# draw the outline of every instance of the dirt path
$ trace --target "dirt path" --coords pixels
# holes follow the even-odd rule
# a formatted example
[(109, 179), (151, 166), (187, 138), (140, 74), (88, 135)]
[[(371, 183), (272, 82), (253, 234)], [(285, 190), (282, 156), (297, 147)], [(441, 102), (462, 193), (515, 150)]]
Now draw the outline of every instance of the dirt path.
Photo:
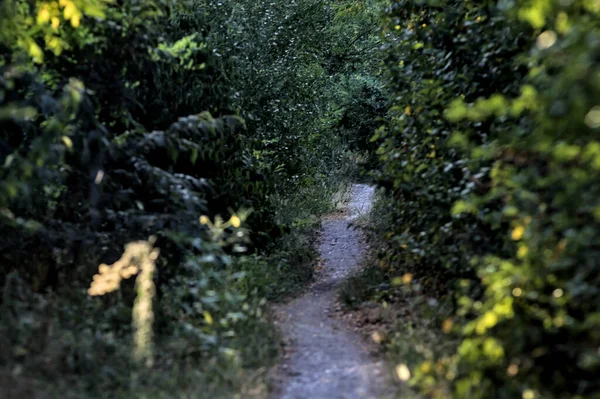
[(292, 353), (282, 366), (285, 371), (278, 396), (282, 399), (341, 399), (378, 398), (385, 384), (382, 362), (374, 361), (361, 337), (347, 328), (342, 322), (329, 316), (329, 311), (335, 300), (336, 288), (349, 274), (358, 267), (364, 248), (358, 231), (349, 227), (349, 223), (357, 217), (370, 211), (373, 197), (374, 189), (366, 185), (359, 184), (353, 186), (352, 199), (348, 207), (348, 215), (342, 218), (327, 219), (323, 222), (320, 252), (324, 267), (323, 273), (306, 294), (290, 303), (281, 309), (282, 319), (281, 327), (284, 334), (292, 343)]

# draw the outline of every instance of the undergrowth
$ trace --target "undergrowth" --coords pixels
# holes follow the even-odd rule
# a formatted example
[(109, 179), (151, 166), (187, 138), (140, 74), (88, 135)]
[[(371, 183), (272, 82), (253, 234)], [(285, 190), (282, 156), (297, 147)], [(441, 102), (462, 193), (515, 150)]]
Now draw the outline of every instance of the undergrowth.
[[(380, 164), (375, 171), (378, 185), (387, 193), (381, 204), (382, 224), (378, 226), (382, 249), (376, 254), (390, 287), (388, 296), (398, 296), (426, 328), (439, 329), (440, 339), (430, 338), (421, 351), (422, 362), (401, 366), (399, 376), (428, 398), (503, 399), (534, 399), (597, 398), (600, 394), (600, 328), (599, 206), (600, 180), (600, 57), (600, 2), (583, 0), (557, 1), (531, 1), (393, 0), (386, 7), (383, 20), (384, 49), (389, 89), (394, 96), (385, 126), (378, 131)], [(444, 352), (438, 348), (442, 341), (451, 348)]]
[[(279, 337), (267, 316), (269, 303), (293, 296), (311, 279), (316, 257), (313, 244), (321, 215), (339, 208), (339, 189), (357, 174), (356, 163), (372, 154), (371, 127), (386, 109), (376, 57), (377, 48), (378, 2), (315, 0), (276, 2), (264, 0), (164, 0), (0, 0), (0, 341), (0, 398), (72, 398), (260, 397), (266, 395), (265, 370), (278, 359)], [(153, 248), (147, 253), (126, 254), (133, 248)]]
[[(265, 371), (278, 360), (280, 337), (268, 318), (268, 301), (282, 300), (299, 291), (311, 279), (316, 257), (314, 243), (320, 223), (320, 214), (334, 210), (333, 195), (347, 190), (342, 176), (338, 176), (338, 185), (304, 190), (293, 197), (276, 199), (281, 224), (290, 226), (287, 232), (261, 254), (256, 253), (233, 257), (212, 249), (209, 257), (188, 256), (182, 278), (176, 278), (170, 282), (168, 291), (158, 292), (161, 301), (154, 304), (159, 319), (154, 345), (156, 355), (152, 369), (135, 366), (130, 356), (132, 328), (122, 328), (130, 323), (134, 284), (124, 280), (117, 292), (107, 294), (99, 300), (87, 296), (87, 287), (77, 283), (52, 295), (42, 295), (29, 291), (17, 275), (9, 276), (4, 291), (0, 348), (6, 355), (0, 367), (0, 388), (4, 398), (174, 398), (210, 397), (214, 398), (249, 397), (265, 397), (269, 391)], [(165, 324), (165, 320), (178, 320), (177, 325)], [(158, 274), (162, 270), (159, 255)]]
[[(451, 299), (442, 292), (432, 294), (431, 283), (417, 278), (400, 266), (392, 267), (387, 264), (385, 256), (389, 243), (380, 238), (393, 222), (386, 210), (386, 197), (381, 189), (377, 193), (372, 213), (354, 224), (365, 233), (370, 249), (364, 258), (364, 267), (345, 280), (338, 292), (340, 301), (345, 309), (363, 315), (359, 318), (374, 323), (370, 328), (377, 332), (373, 339), (381, 348), (387, 363), (391, 368), (399, 387), (398, 396), (404, 398), (425, 398), (420, 393), (405, 382), (407, 376), (404, 370), (412, 370), (410, 377), (428, 372), (437, 366), (432, 359), (453, 353), (460, 341), (447, 334), (452, 326), (446, 322), (454, 307)], [(377, 314), (375, 318), (368, 317), (369, 314)]]

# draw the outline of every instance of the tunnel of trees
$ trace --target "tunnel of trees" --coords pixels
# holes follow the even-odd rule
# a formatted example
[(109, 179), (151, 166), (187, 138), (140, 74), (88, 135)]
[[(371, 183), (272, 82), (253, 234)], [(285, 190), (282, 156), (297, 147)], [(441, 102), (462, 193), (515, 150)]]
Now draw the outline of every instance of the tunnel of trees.
[(188, 397), (202, 391), (205, 398), (261, 395), (266, 370), (278, 361), (281, 336), (266, 315), (270, 304), (284, 299), (310, 281), (317, 261), (313, 243), (323, 214), (333, 211), (333, 200), (351, 181), (366, 180), (380, 187), (369, 228), (375, 249), (373, 264), (355, 279), (360, 288), (347, 302), (372, 301), (400, 306), (405, 314), (385, 337), (386, 358), (410, 372), (397, 373), (412, 396), (427, 398), (598, 398), (600, 389), (600, 0), (0, 0), (0, 397), (14, 398), (147, 398)]

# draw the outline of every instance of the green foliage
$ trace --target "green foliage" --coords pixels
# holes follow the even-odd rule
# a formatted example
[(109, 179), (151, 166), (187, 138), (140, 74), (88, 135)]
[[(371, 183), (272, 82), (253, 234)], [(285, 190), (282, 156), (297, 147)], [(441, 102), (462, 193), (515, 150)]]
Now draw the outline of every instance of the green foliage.
[[(383, 109), (375, 59), (370, 59), (376, 39), (376, 4), (371, 2), (303, 0), (289, 2), (192, 0), (180, 1), (0, 0), (0, 50), (0, 285), (2, 293), (0, 380), (9, 380), (16, 396), (26, 396), (27, 387), (53, 380), (45, 392), (76, 396), (155, 395), (168, 397), (176, 385), (183, 395), (202, 390), (216, 397), (252, 389), (246, 384), (260, 385), (263, 376), (250, 376), (247, 369), (263, 367), (276, 359), (278, 338), (265, 317), (265, 298), (279, 299), (312, 277), (312, 238), (320, 214), (331, 209), (331, 197), (356, 171), (355, 160), (352, 128), (360, 122), (357, 142), (365, 143)], [(125, 245), (154, 235), (160, 252), (153, 279), (157, 295), (146, 277), (144, 295), (134, 289), (132, 282), (124, 281), (116, 293), (89, 299), (87, 287), (99, 264), (117, 262)], [(130, 362), (131, 335), (142, 330), (149, 337), (153, 331), (154, 363), (150, 369)], [(243, 229), (233, 222), (216, 234), (206, 221), (245, 208)], [(134, 311), (135, 331), (131, 328), (131, 308), (148, 308), (151, 297), (153, 313), (147, 324)], [(368, 92), (361, 101), (371, 108), (363, 112), (353, 98)]]
[[(444, 319), (457, 347), (450, 351), (428, 351), (420, 366), (415, 362), (412, 384), (429, 397), (498, 398), (595, 397), (600, 390), (596, 376), (600, 373), (597, 351), (600, 340), (597, 323), (600, 278), (598, 272), (598, 141), (597, 105), (600, 100), (598, 3), (585, 1), (558, 2), (544, 1), (493, 2), (435, 1), (393, 1), (386, 10), (384, 30), (390, 86), (395, 96), (395, 104), (390, 110), (388, 127), (379, 131), (381, 167), (377, 175), (388, 196), (381, 202), (390, 223), (381, 231), (387, 247), (381, 261), (390, 281), (404, 273), (414, 274), (414, 295), (452, 303), (454, 309), (436, 317), (441, 330)], [(426, 318), (427, 301), (414, 311)]]

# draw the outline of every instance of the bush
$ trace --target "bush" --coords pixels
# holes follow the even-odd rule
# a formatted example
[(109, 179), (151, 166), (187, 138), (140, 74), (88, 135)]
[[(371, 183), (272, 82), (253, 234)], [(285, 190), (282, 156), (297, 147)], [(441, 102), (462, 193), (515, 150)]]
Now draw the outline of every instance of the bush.
[(379, 183), (388, 190), (383, 206), (389, 210), (390, 227), (383, 233), (387, 245), (382, 264), (392, 267), (388, 275), (415, 274), (415, 294), (455, 303), (449, 318), (440, 317), (437, 325), (458, 337), (456, 348), (449, 355), (429, 353), (421, 366), (414, 365), (413, 383), (427, 396), (477, 398), (594, 397), (600, 390), (596, 376), (599, 371), (597, 319), (599, 301), (597, 192), (600, 188), (597, 170), (598, 150), (599, 53), (598, 6), (590, 2), (529, 2), (393, 1), (385, 12), (384, 27), (389, 82), (396, 96), (388, 127), (381, 130)]
[[(49, 398), (57, 392), (68, 396), (169, 395), (176, 385), (183, 395), (205, 383), (207, 395), (225, 396), (251, 389), (246, 384), (260, 385), (263, 375), (251, 376), (247, 369), (268, 366), (277, 355), (277, 335), (265, 317), (265, 298), (277, 299), (311, 278), (312, 238), (320, 214), (330, 209), (330, 196), (355, 173), (354, 156), (339, 134), (340, 117), (348, 105), (340, 103), (335, 82), (356, 81), (373, 62), (349, 69), (357, 51), (375, 40), (369, 33), (377, 20), (370, 8), (351, 11), (356, 15), (370, 14), (346, 29), (338, 17), (354, 3), (308, 0), (291, 2), (190, 0), (186, 1), (0, 0), (0, 230), (0, 283), (2, 298), (0, 390), (15, 388), (14, 395), (42, 395), (41, 390), (26, 387), (46, 385)], [(132, 363), (129, 347), (140, 320), (131, 325), (132, 309), (141, 298), (132, 281), (122, 281), (118, 291), (96, 299), (88, 296), (89, 283), (100, 264), (117, 262), (125, 244), (145, 240), (154, 235), (159, 249), (152, 300), (154, 366), (149, 369)], [(244, 219), (244, 227), (232, 222), (215, 237), (207, 219), (217, 223), (220, 214)], [(101, 270), (117, 271), (106, 265)]]

